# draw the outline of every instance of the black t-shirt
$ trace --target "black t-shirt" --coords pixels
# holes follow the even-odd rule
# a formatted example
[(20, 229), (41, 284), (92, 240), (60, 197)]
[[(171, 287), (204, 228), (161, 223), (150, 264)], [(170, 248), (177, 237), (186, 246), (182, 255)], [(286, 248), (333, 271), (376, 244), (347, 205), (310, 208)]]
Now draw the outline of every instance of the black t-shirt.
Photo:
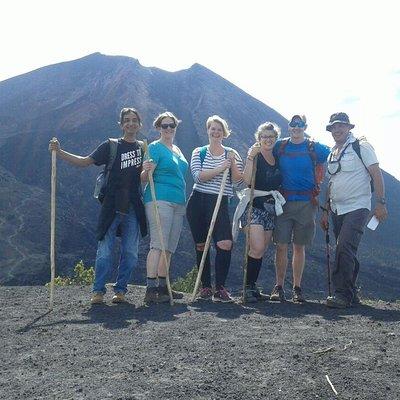
[[(114, 203), (115, 211), (127, 214), (129, 210), (130, 203), (136, 206), (141, 197), (140, 175), (142, 170), (142, 164), (143, 158), (142, 153), (142, 149), (137, 141), (133, 142), (128, 142), (123, 139), (119, 139), (116, 157), (110, 172), (108, 183), (105, 194), (104, 202), (109, 204)], [(94, 161), (95, 165), (102, 165), (107, 164), (109, 158), (110, 146), (108, 140), (101, 144), (89, 155)]]
[[(257, 157), (257, 167), (255, 179), (255, 189), (265, 191), (277, 190), (280, 188), (282, 181), (282, 175), (276, 162), (275, 165), (270, 165), (265, 159), (263, 155), (260, 152)], [(272, 196), (265, 196), (261, 197), (255, 197), (253, 202), (253, 206), (260, 209), (264, 209), (263, 202), (274, 203), (274, 200)]]

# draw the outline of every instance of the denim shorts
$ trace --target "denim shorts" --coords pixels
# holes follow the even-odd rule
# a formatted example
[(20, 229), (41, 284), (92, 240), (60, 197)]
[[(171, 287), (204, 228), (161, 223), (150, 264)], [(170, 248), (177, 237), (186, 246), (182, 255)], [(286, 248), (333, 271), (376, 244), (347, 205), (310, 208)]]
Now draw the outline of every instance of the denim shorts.
[[(178, 244), (183, 224), (183, 218), (185, 214), (186, 205), (165, 201), (159, 200), (156, 201), (159, 212), (165, 250), (171, 253), (175, 252)], [(146, 215), (149, 223), (150, 239), (150, 248), (155, 249), (162, 250), (159, 231), (154, 214), (154, 206), (152, 201), (145, 204)]]

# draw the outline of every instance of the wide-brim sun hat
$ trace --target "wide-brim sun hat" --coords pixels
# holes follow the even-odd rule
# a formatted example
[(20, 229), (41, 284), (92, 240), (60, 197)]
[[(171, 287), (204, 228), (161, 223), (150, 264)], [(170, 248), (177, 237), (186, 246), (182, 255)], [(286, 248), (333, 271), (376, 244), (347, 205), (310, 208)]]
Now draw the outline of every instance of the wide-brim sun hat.
[(356, 126), (355, 125), (350, 123), (350, 122), (349, 118), (347, 114), (343, 112), (339, 112), (331, 115), (328, 125), (326, 126), (326, 130), (329, 131), (331, 131), (331, 127), (336, 123), (341, 123), (347, 125), (352, 129)]

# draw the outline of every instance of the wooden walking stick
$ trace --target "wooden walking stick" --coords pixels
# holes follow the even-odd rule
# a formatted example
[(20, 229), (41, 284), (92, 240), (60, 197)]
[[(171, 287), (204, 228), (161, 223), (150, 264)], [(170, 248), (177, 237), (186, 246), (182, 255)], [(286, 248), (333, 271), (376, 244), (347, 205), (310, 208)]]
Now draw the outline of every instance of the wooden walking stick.
[(246, 238), (244, 257), (243, 268), (243, 282), (242, 299), (242, 303), (245, 304), (246, 300), (246, 288), (248, 259), (248, 255), (250, 244), (250, 227), (251, 217), (253, 206), (254, 193), (256, 172), (257, 168), (257, 164), (258, 154), (254, 157), (253, 161), (250, 190), (250, 196), (249, 205), (247, 213), (247, 227), (245, 236)]
[[(166, 281), (171, 307), (174, 303), (173, 300), (172, 291), (170, 283), (169, 272), (169, 265), (166, 253), (165, 247), (160, 218), (158, 207), (156, 201), (155, 189), (152, 171), (149, 171), (148, 175), (152, 199), (154, 216), (155, 218), (159, 235), (162, 255), (166, 266)], [(143, 140), (145, 153), (149, 159), (148, 147), (146, 138)]]
[[(54, 291), (55, 269), (55, 230), (56, 198), (56, 163), (57, 155), (56, 150), (52, 150), (51, 155), (51, 229), (50, 252), (51, 271), (50, 292), (49, 309), (52, 310), (54, 301)], [(54, 136), (52, 142), (57, 140)]]
[(229, 171), (229, 167), (224, 171), (223, 175), (220, 189), (214, 209), (210, 225), (205, 244), (201, 261), (199, 267), (194, 289), (193, 292), (191, 301), (194, 302), (196, 295), (200, 282), (201, 277), (203, 270), (207, 254), (209, 248), (214, 227), (220, 206), (227, 178)]

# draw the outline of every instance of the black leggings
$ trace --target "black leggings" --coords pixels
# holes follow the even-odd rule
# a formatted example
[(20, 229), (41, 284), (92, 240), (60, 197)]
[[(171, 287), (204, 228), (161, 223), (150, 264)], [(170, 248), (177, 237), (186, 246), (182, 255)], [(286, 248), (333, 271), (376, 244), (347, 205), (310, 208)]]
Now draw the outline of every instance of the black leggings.
[[(187, 218), (195, 244), (202, 244), (206, 242), (208, 232), (216, 202), (218, 195), (204, 193), (194, 190), (189, 199), (187, 206)], [(229, 271), (231, 256), (231, 250), (224, 250), (218, 247), (217, 242), (224, 240), (232, 240), (231, 226), (228, 209), (228, 196), (223, 196), (217, 216), (212, 236), (216, 248), (215, 269), (216, 288), (219, 289), (224, 286)], [(211, 275), (209, 253), (207, 256), (201, 279), (203, 287), (211, 287)], [(199, 266), (203, 252), (196, 248), (197, 264)]]

